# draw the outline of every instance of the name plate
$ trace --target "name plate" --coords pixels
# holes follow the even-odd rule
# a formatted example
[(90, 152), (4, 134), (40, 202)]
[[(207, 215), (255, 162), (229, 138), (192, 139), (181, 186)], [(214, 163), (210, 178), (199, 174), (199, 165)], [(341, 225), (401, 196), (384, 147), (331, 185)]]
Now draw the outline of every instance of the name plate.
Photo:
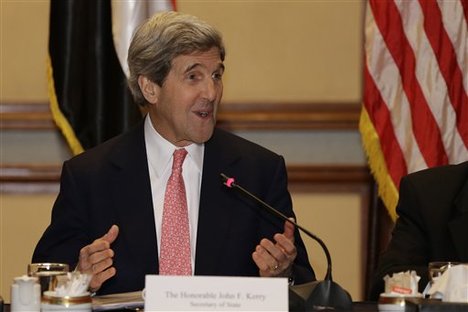
[(286, 278), (233, 277), (205, 276), (174, 276), (146, 275), (144, 296), (145, 300), (145, 311), (288, 311), (288, 284)]

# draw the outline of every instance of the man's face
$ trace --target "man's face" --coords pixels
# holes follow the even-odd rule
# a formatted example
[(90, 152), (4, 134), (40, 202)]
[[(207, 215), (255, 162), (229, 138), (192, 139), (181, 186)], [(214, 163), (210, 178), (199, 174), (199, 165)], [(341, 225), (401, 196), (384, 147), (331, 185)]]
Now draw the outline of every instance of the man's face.
[(211, 137), (216, 121), (216, 114), (223, 90), (222, 77), (224, 70), (224, 65), (220, 58), (218, 48), (214, 48), (205, 52), (198, 52), (187, 55), (180, 55), (173, 59), (171, 68), (162, 87), (156, 86), (157, 100), (150, 105), (150, 113), (155, 129), (165, 138), (177, 146), (184, 146), (194, 143), (204, 143)]

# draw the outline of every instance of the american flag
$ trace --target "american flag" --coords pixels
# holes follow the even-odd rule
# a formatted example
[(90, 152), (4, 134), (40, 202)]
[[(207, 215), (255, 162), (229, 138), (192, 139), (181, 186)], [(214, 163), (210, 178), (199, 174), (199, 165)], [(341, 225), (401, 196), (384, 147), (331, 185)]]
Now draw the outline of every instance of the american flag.
[(395, 210), (398, 199), (399, 184), (401, 177), (409, 173), (430, 167), (461, 162), (468, 160), (468, 36), (467, 28), (468, 14), (468, 0), (368, 0), (366, 10), (365, 34), (364, 95), (360, 123), (360, 130), (371, 170), (378, 184), (379, 194), (393, 219), (397, 219)]

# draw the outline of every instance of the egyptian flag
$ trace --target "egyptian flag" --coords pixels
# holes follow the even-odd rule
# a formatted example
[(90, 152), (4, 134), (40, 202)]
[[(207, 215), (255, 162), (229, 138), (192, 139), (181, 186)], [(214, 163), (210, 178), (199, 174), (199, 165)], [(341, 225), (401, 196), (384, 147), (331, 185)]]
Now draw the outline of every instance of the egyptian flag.
[(140, 120), (142, 115), (138, 107), (133, 101), (126, 79), (127, 66), (126, 62), (127, 50), (135, 28), (148, 17), (160, 10), (175, 10), (175, 1), (158, 0), (154, 1), (68, 0), (51, 0), (50, 16), (48, 74), (50, 106), (54, 120), (64, 135), (73, 153), (77, 154), (125, 131)]

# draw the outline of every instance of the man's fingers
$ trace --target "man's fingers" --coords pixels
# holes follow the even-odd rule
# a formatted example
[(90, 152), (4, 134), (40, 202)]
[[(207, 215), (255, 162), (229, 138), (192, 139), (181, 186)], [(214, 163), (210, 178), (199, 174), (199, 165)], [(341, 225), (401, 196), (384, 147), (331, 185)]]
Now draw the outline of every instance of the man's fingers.
[(89, 286), (90, 289), (94, 291), (100, 288), (103, 283), (107, 280), (114, 276), (116, 273), (116, 269), (113, 267), (111, 267), (106, 270), (96, 274), (94, 274)]
[(296, 251), (297, 251), (294, 242), (283, 234), (276, 233), (278, 234), (275, 234), (274, 238), (276, 242), (275, 246), (281, 250), (285, 255), (289, 257), (295, 255)]
[(80, 257), (88, 257), (88, 256), (100, 251), (105, 250), (110, 248), (111, 243), (113, 243), (117, 237), (119, 232), (119, 229), (117, 225), (112, 225), (108, 232), (104, 235), (101, 237), (97, 239), (91, 244), (84, 247), (80, 252)]
[(108, 257), (99, 262), (95, 263), (91, 266), (91, 270), (93, 274), (97, 274), (104, 271), (113, 265), (113, 259)]
[(92, 278), (89, 286), (92, 291), (97, 291), (105, 281), (112, 277), (116, 274), (116, 270), (113, 266), (113, 260), (114, 252), (111, 248), (111, 244), (115, 241), (119, 233), (119, 229), (117, 225), (112, 225), (106, 234), (96, 240), (91, 244), (84, 247), (80, 250), (79, 261), (77, 267), (79, 271), (92, 274)]
[(269, 252), (259, 245), (257, 245), (256, 250), (252, 253), (252, 257), (254, 261), (260, 270), (262, 276), (270, 276), (272, 272), (278, 268), (278, 262), (273, 256), (269, 254)]
[(106, 241), (102, 240), (97, 240), (90, 245), (83, 247), (80, 252), (80, 260), (84, 266), (87, 262), (94, 263), (100, 261), (104, 258), (110, 256), (111, 258), (114, 254), (110, 248), (110, 244)]
[[(108, 249), (101, 251), (93, 254), (89, 256), (88, 261), (94, 266), (109, 260), (112, 261), (112, 259), (114, 255), (114, 253), (112, 249)], [(101, 267), (101, 271), (111, 265), (109, 265), (105, 267)], [(93, 272), (96, 272), (95, 268), (94, 270), (93, 268)]]
[[(295, 225), (291, 222), (285, 221), (284, 228), (284, 232), (275, 234), (274, 237), (275, 243), (267, 239), (262, 239), (256, 249), (252, 254), (252, 257), (259, 269), (260, 276), (289, 276), (291, 271), (292, 263), (297, 255), (297, 251), (294, 242)], [(291, 221), (295, 221), (292, 217)]]
[[(284, 233), (283, 233), (286, 237), (290, 239), (294, 242), (294, 233), (295, 227), (293, 223), (286, 221), (285, 222), (284, 229)], [(294, 218), (288, 218), (292, 221), (295, 222)]]
[(95, 265), (107, 257), (106, 255), (108, 250), (104, 250), (106, 251), (89, 254), (80, 254), (80, 259), (78, 265), (78, 270), (81, 272), (91, 273), (95, 273)]
[[(275, 260), (277, 260), (274, 262), (280, 262), (280, 263), (286, 260), (286, 255), (284, 254), (283, 247), (282, 249), (280, 245), (274, 243), (267, 239), (262, 239), (259, 246), (263, 247), (266, 252)], [(278, 234), (276, 235), (280, 235), (282, 234)], [(275, 266), (275, 265), (276, 264), (272, 265)]]
[(84, 247), (80, 250), (78, 269), (83, 272), (86, 271), (93, 271), (92, 265), (96, 264), (107, 258), (111, 258), (115, 255), (112, 249), (110, 249), (111, 243), (113, 243), (117, 237), (119, 232), (119, 229), (117, 225), (112, 225), (108, 232), (104, 235), (96, 240), (91, 244)]
[(119, 228), (116, 224), (112, 225), (108, 232), (101, 238), (111, 244), (112, 243), (114, 242), (117, 237), (119, 233)]

